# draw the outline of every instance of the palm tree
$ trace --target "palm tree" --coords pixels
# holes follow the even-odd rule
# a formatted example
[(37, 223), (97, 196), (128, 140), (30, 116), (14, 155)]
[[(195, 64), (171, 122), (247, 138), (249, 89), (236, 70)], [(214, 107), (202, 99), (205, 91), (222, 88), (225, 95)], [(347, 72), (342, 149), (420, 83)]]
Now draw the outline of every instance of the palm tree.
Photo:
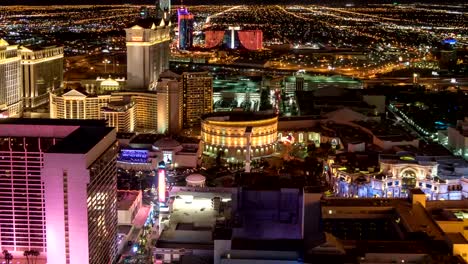
[(37, 258), (40, 254), (41, 253), (37, 250), (30, 250), (30, 253), (33, 257), (34, 255), (34, 260), (33, 264), (36, 264), (37, 260)]
[(27, 250), (23, 252), (23, 257), (24, 255), (27, 259), (27, 263), (29, 264), (30, 263), (29, 258), (30, 255), (31, 257), (31, 251), (29, 250)]
[(2, 254), (4, 255), (4, 259), (6, 260), (6, 264), (10, 264), (10, 262), (13, 258), (12, 254), (8, 252), (10, 251), (7, 250), (3, 250)]

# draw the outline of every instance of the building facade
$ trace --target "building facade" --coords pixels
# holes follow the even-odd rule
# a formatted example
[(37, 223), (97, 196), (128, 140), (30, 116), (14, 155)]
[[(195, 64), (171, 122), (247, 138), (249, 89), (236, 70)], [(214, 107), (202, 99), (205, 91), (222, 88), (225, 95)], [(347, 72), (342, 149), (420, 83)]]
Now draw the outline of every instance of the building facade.
[(418, 188), (425, 194), (428, 200), (461, 200), (468, 196), (468, 180), (464, 177), (468, 176), (468, 164), (459, 159), (455, 159), (448, 157), (443, 157), (439, 159), (429, 159), (422, 157), (415, 157), (408, 155), (381, 155), (379, 159), (379, 171), (371, 167), (366, 171), (360, 171), (359, 169), (349, 170), (348, 166), (341, 164), (337, 164), (330, 160), (326, 166), (325, 173), (328, 180), (334, 187), (335, 194), (340, 197), (369, 198), (407, 198), (411, 189)]
[(178, 34), (179, 32), (178, 41), (178, 48), (181, 50), (186, 50), (191, 48), (193, 44), (193, 28), (194, 18), (193, 14), (190, 13), (187, 8), (182, 7), (180, 8), (179, 8), (177, 13), (178, 15)]
[(26, 108), (32, 108), (46, 104), (49, 99), (48, 93), (61, 87), (63, 80), (63, 66), (64, 60), (63, 47), (55, 46), (28, 46), (20, 48), (22, 73), (23, 105)]
[(171, 78), (161, 78), (161, 82), (158, 82), (157, 89), (157, 123), (158, 133), (162, 134), (167, 133), (176, 134), (180, 132), (182, 128), (183, 104), (183, 96), (182, 85), (180, 76), (175, 76)]
[(92, 96), (88, 96), (88, 93), (78, 91), (73, 89), (64, 93), (50, 93), (50, 118), (67, 119), (104, 119), (100, 109), (108, 105), (111, 100), (111, 95)]
[(135, 131), (142, 132), (157, 131), (157, 95), (153, 92), (116, 92), (111, 94), (91, 95), (74, 89), (64, 93), (60, 92), (54, 93), (50, 93), (50, 117), (56, 119), (104, 119), (108, 120), (108, 126), (117, 127), (119, 132), (131, 132)]
[(12, 253), (15, 260), (21, 260), (24, 251), (34, 249), (40, 252), (39, 259), (47, 258), (47, 263), (110, 263), (115, 259), (117, 211), (115, 209), (116, 182), (115, 160), (116, 144), (115, 130), (105, 127), (105, 121), (88, 120), (84, 121), (71, 120), (33, 119), (2, 119), (0, 123), (0, 237), (0, 247)]
[(0, 117), (13, 117), (21, 115), (22, 109), (21, 73), (21, 58), (19, 55), (18, 47), (15, 45), (9, 45), (9, 43), (2, 39), (0, 39)]
[(251, 112), (217, 112), (203, 116), (202, 120), (201, 139), (202, 150), (205, 155), (215, 156), (220, 155), (229, 161), (243, 161), (249, 158), (256, 158), (266, 156), (271, 154), (275, 151), (278, 134), (277, 132), (278, 122), (277, 116), (269, 114), (255, 114)]
[(182, 73), (183, 93), (183, 128), (190, 128), (200, 125), (200, 117), (204, 114), (209, 113), (213, 111), (213, 78), (206, 72), (198, 72), (194, 73)]
[(134, 116), (135, 123), (135, 130), (139, 132), (155, 132), (157, 129), (157, 117), (157, 97), (156, 93), (152, 92), (119, 92), (117, 93), (113, 93), (112, 96), (113, 100), (121, 100), (124, 98), (131, 98), (126, 100), (131, 100), (135, 102), (135, 111), (134, 109), (135, 117)]
[(146, 90), (149, 88), (154, 88), (159, 78), (159, 74), (169, 68), (169, 63), (170, 49), (169, 49), (171, 25), (166, 25), (163, 19), (158, 26), (151, 20), (142, 20), (136, 25), (130, 28), (126, 29), (127, 63), (127, 88), (131, 90)]
[(109, 127), (115, 127), (117, 131), (122, 132), (129, 132), (134, 131), (135, 127), (135, 116), (134, 112), (135, 108), (135, 102), (129, 101), (130, 102), (121, 101), (116, 102), (111, 102), (105, 107), (101, 108), (101, 111), (105, 120), (107, 120)]
[(261, 50), (263, 47), (263, 31), (261, 30), (239, 30), (238, 33), (239, 40), (241, 44), (245, 49), (252, 50)]
[(448, 127), (448, 147), (455, 155), (465, 157), (463, 158), (468, 159), (468, 116), (463, 120), (458, 120), (456, 127)]
[[(102, 127), (98, 129), (90, 128), (80, 128), (73, 132), (60, 143), (54, 146), (45, 153), (42, 174), (48, 176), (44, 179), (45, 199), (45, 205), (47, 252), (48, 263), (55, 264), (64, 263), (77, 264), (81, 263), (106, 264), (111, 263), (116, 260), (117, 252), (117, 182), (116, 159), (117, 152), (116, 131), (112, 128)], [(85, 142), (79, 142), (83, 138)]]

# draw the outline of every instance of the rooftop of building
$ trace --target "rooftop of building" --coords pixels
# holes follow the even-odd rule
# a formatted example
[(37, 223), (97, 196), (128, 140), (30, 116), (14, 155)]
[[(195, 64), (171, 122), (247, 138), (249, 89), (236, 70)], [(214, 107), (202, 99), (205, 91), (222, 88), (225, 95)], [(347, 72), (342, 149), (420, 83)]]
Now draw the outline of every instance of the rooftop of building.
[(109, 102), (107, 106), (101, 108), (103, 111), (108, 112), (124, 112), (131, 108), (135, 103), (131, 101), (123, 100), (121, 101), (113, 101)]
[(52, 45), (48, 43), (44, 43), (46, 44), (38, 44), (22, 46), (21, 45), (20, 49), (25, 50), (26, 49), (35, 52), (35, 51), (39, 51), (43, 50), (57, 48), (62, 47), (64, 46), (58, 45)]
[(50, 148), (47, 152), (50, 153), (57, 153), (80, 154), (84, 154), (88, 152), (97, 144), (107, 136), (108, 136), (110, 132), (114, 130), (114, 128), (108, 127), (89, 127), (81, 126), (55, 145)]
[(132, 225), (118, 225), (117, 228), (117, 233), (120, 234), (128, 235), (130, 232), (132, 228)]
[(4, 124), (19, 125), (31, 125), (42, 126), (40, 125), (49, 126), (76, 126), (97, 127), (106, 127), (106, 120), (95, 120), (87, 119), (89, 120), (75, 119), (50, 119), (28, 118), (7, 118), (5, 119), (0, 119), (0, 125)]
[(238, 78), (234, 79), (225, 79), (223, 80), (217, 79), (213, 81), (213, 91), (216, 92), (233, 92), (237, 93), (254, 92), (259, 92), (260, 87), (259, 83), (246, 78)]
[(298, 251), (302, 249), (303, 245), (303, 239), (261, 239), (249, 238), (251, 239), (245, 238), (233, 238), (232, 241), (232, 247), (231, 245), (232, 250), (242, 250), (275, 251)]
[(398, 125), (392, 122), (362, 121), (354, 121), (354, 123), (371, 131), (373, 135), (377, 137), (382, 140), (395, 142), (402, 141), (411, 141), (416, 139), (416, 137), (412, 135), (408, 132), (400, 125)]
[(109, 78), (104, 80), (104, 81), (101, 82), (101, 86), (117, 86), (117, 87), (119, 86), (119, 82), (116, 80), (109, 77)]
[(327, 123), (322, 122), (320, 125), (321, 130), (319, 130), (321, 134), (339, 137), (343, 144), (361, 142), (372, 143), (372, 137), (367, 133), (356, 127), (350, 125), (342, 124), (331, 122), (325, 122)]
[(285, 78), (285, 81), (290, 82), (295, 82), (298, 77), (302, 78), (306, 81), (310, 82), (325, 83), (341, 83), (358, 84), (363, 83), (358, 79), (356, 79), (340, 75), (327, 76), (323, 75), (314, 75), (303, 74), (299, 75), (291, 76)]
[(182, 145), (176, 140), (172, 138), (168, 137), (158, 139), (155, 143), (154, 141), (153, 146), (159, 149), (173, 149), (178, 147)]
[[(429, 240), (445, 242), (445, 238), (444, 233), (424, 207), (419, 203), (412, 204), (408, 199), (352, 199), (330, 198), (322, 199), (322, 210), (325, 212), (332, 212), (328, 214), (324, 214), (323, 218), (331, 220), (338, 219), (342, 220), (349, 219), (354, 223), (368, 219), (379, 219), (395, 221), (396, 225), (387, 226), (387, 228), (395, 228), (399, 230), (400, 235), (391, 239), (383, 239), (386, 240)], [(345, 236), (349, 237), (351, 230), (348, 230)], [(381, 240), (374, 236), (373, 240)], [(382, 209), (386, 209), (386, 211), (378, 211)]]
[(130, 144), (152, 144), (158, 140), (165, 137), (165, 135), (161, 134), (138, 134), (130, 140)]
[(129, 139), (133, 138), (136, 134), (135, 133), (127, 132), (118, 132), (117, 134), (117, 138), (120, 139)]
[(239, 122), (258, 121), (273, 118), (277, 116), (276, 114), (267, 112), (258, 112), (236, 111), (230, 111), (228, 112), (215, 112), (203, 115), (202, 120), (214, 121)]
[(117, 193), (117, 206), (118, 210), (128, 210), (134, 203), (140, 194), (140, 191), (124, 190), (118, 190)]
[(334, 166), (340, 166), (339, 171), (345, 171), (350, 173), (361, 172), (377, 172), (379, 165), (379, 154), (376, 152), (367, 151), (365, 152), (346, 152), (335, 155), (334, 162)]
[(152, 29), (153, 25), (157, 27), (161, 25), (161, 23), (163, 20), (155, 18), (150, 17), (148, 18), (141, 18), (137, 20), (134, 24), (134, 26), (139, 26), (146, 29)]
[(217, 213), (212, 207), (212, 199), (215, 197), (225, 197), (230, 199), (231, 194), (225, 193), (195, 192), (189, 192), (182, 191), (175, 193), (173, 200), (173, 211), (170, 216), (169, 224), (163, 231), (157, 242), (157, 247), (163, 248), (174, 247), (179, 248), (181, 247), (189, 249), (213, 249), (213, 233), (217, 220)]
[(182, 76), (174, 72), (169, 70), (166, 70), (162, 72), (159, 76), (160, 79), (177, 79), (177, 80), (181, 78)]

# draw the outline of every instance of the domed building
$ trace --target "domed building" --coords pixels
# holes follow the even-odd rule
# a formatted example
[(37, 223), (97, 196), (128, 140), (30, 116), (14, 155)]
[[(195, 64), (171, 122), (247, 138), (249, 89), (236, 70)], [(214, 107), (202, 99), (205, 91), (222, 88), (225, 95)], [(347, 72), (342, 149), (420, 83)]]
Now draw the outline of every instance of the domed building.
[[(252, 158), (260, 158), (274, 153), (277, 140), (278, 117), (273, 114), (269, 114), (254, 112), (218, 112), (205, 115), (202, 118), (201, 141), (203, 152), (206, 155), (215, 157), (221, 154), (221, 157), (230, 161), (243, 161)], [(250, 152), (248, 151), (250, 146)]]
[(100, 87), (102, 91), (117, 91), (120, 89), (120, 85), (118, 81), (109, 77), (110, 78), (108, 78), (104, 80), (100, 83)]
[(206, 179), (203, 175), (199, 174), (192, 174), (186, 177), (187, 188), (188, 187), (205, 187), (205, 183)]

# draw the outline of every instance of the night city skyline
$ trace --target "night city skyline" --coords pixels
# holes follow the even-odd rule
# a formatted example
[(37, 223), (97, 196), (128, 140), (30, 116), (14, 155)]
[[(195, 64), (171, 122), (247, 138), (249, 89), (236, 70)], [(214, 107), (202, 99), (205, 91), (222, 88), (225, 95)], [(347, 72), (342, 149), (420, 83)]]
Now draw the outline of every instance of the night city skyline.
[(0, 264), (265, 264), (366, 263), (468, 264), (468, 2), (414, 1), (344, 0), (322, 1), (258, 1), (76, 0), (71, 3), (55, 0), (3, 0), (0, 9)]
[[(377, 4), (389, 4), (398, 3), (402, 4), (417, 3), (434, 3), (436, 4), (440, 2), (439, 0), (402, 0), (398, 1), (386, 0), (331, 0), (333, 1), (320, 0), (312, 2), (305, 0), (296, 0), (292, 1), (280, 0), (267, 0), (245, 1), (219, 0), (204, 1), (198, 0), (190, 0), (188, 1), (183, 1), (184, 4), (189, 5), (229, 5), (244, 4), (249, 5), (264, 4), (268, 5), (273, 4), (289, 5), (294, 4), (312, 4), (337, 5), (351, 3), (356, 5)], [(100, 0), (96, 1), (86, 0), (78, 0), (66, 5), (101, 5), (124, 4), (141, 5), (143, 4), (150, 5), (154, 4), (154, 1), (148, 0)], [(57, 0), (4, 0), (1, 5), (62, 5), (64, 2)], [(457, 0), (455, 1), (451, 1), (451, 4), (463, 4), (464, 0)], [(175, 1), (172, 5), (180, 5), (181, 1)]]

